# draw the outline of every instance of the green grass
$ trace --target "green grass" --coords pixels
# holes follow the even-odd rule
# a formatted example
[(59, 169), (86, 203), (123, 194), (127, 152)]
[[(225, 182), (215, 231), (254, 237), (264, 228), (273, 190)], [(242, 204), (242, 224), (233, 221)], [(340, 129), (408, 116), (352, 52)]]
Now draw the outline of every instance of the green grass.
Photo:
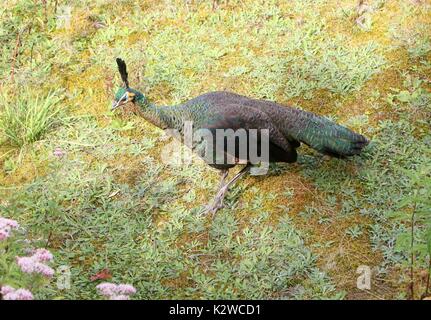
[[(40, 236), (51, 239), (49, 246), (56, 249), (56, 264), (72, 266), (73, 289), (64, 293), (64, 298), (96, 298), (94, 283), (89, 282), (89, 278), (105, 267), (113, 273), (115, 281), (132, 282), (138, 289), (138, 298), (146, 299), (173, 298), (263, 298), (276, 297), (329, 298), (335, 295), (334, 288), (325, 276), (315, 268), (313, 255), (304, 245), (301, 235), (286, 215), (277, 226), (264, 225), (265, 215), (254, 218), (249, 226), (241, 229), (233, 211), (223, 211), (209, 224), (206, 216), (202, 216), (197, 209), (186, 209), (178, 200), (178, 179), (160, 180), (158, 166), (145, 152), (135, 155), (141, 159), (143, 168), (136, 186), (115, 182), (114, 173), (122, 168), (118, 166), (93, 166), (82, 158), (82, 147), (100, 160), (114, 159), (118, 151), (104, 148), (113, 137), (111, 129), (97, 129), (89, 119), (85, 129), (81, 120), (74, 132), (87, 132), (93, 144), (74, 140), (65, 157), (52, 163), (52, 173), (43, 178), (38, 179), (9, 198), (10, 205), (2, 208), (5, 215), (15, 217), (28, 216), (27, 224)], [(56, 138), (46, 146), (48, 150), (62, 141), (64, 134), (73, 132), (71, 128), (60, 130)], [(133, 155), (134, 149), (127, 148), (129, 139), (116, 136), (117, 147), (124, 143), (123, 153)], [(187, 281), (180, 288), (169, 284), (183, 278)], [(301, 286), (300, 293), (290, 293), (290, 287)], [(199, 177), (193, 177), (189, 183), (199, 186)], [(40, 293), (42, 297), (56, 288), (50, 287)], [(235, 200), (230, 195), (229, 204), (234, 206)], [(161, 225), (157, 223), (159, 215), (165, 222)], [(152, 170), (144, 170), (146, 166), (151, 166)]]
[[(430, 92), (429, 7), (402, 1), (379, 1), (374, 4), (364, 31), (355, 24), (356, 1), (347, 1), (341, 8), (338, 1), (254, 1), (252, 5), (233, 0), (213, 11), (210, 1), (188, 6), (181, 2), (71, 1), (71, 28), (56, 22), (53, 4), (49, 4), (46, 18), (41, 3), (28, 0), (17, 0), (0, 6), (0, 84), (2, 95), (0, 105), (0, 216), (16, 218), (24, 228), (29, 243), (17, 241), (20, 250), (45, 245), (55, 253), (54, 267), (71, 266), (72, 288), (64, 291), (57, 289), (55, 279), (35, 293), (38, 298), (99, 299), (90, 277), (107, 268), (113, 274), (112, 282), (128, 282), (138, 288), (137, 299), (187, 298), (310, 299), (401, 298), (408, 296), (405, 290), (412, 251), (415, 258), (415, 298), (419, 298), (426, 284), (418, 274), (426, 272), (429, 256), (427, 245), (429, 183), (419, 177), (429, 175), (430, 145)], [(328, 159), (305, 147), (301, 147), (298, 165), (272, 165), (268, 177), (243, 179), (227, 196), (227, 207), (213, 218), (202, 215), (203, 207), (215, 194), (217, 174), (199, 161), (183, 168), (160, 163), (160, 150), (167, 142), (161, 133), (136, 115), (112, 113), (107, 108), (120, 81), (114, 61), (118, 55), (128, 62), (131, 86), (144, 91), (156, 104), (176, 104), (208, 91), (226, 89), (253, 97), (274, 100), (323, 114), (371, 138), (372, 142), (362, 156), (347, 160)], [(365, 264), (378, 271), (370, 294), (356, 290), (356, 267)], [(412, 209), (417, 208), (413, 249), (409, 246)], [(22, 33), (12, 82), (10, 73), (18, 33)], [(65, 152), (60, 159), (52, 154), (57, 147)]]
[(49, 93), (45, 97), (34, 96), (27, 89), (25, 91), (9, 94), (3, 93), (0, 98), (2, 102), (0, 106), (0, 111), (2, 115), (0, 118), (0, 131), (3, 137), (2, 142), (15, 146), (21, 147), (41, 139), (46, 132), (59, 122), (59, 114), (61, 110), (58, 105), (61, 100), (58, 93)]

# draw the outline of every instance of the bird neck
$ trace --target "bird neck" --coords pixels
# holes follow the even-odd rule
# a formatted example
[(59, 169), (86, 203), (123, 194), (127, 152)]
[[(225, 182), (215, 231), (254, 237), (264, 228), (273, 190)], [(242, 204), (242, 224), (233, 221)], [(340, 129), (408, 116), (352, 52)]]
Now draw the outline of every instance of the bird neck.
[(140, 95), (136, 101), (139, 108), (140, 115), (149, 122), (158, 127), (162, 129), (174, 128), (181, 122), (180, 115), (177, 110), (176, 106), (158, 106), (150, 102), (144, 95)]

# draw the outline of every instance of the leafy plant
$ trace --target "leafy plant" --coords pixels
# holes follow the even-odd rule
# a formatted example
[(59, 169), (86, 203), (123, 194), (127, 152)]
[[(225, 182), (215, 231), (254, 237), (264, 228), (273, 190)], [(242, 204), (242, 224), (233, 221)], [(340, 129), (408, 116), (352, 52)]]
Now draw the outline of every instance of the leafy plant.
[[(431, 209), (431, 166), (428, 162), (415, 169), (404, 170), (404, 172), (409, 179), (409, 184), (410, 192), (403, 196), (399, 204), (399, 210), (391, 214), (401, 222), (409, 224), (409, 230), (399, 235), (397, 239), (397, 249), (401, 251), (410, 253), (410, 296), (413, 300), (415, 297), (414, 285), (415, 287), (414, 271), (417, 264), (423, 267), (428, 265), (431, 260)], [(429, 284), (427, 284), (427, 292)]]
[(408, 52), (411, 57), (414, 58), (423, 58), (427, 56), (431, 51), (431, 40), (428, 38), (420, 38), (415, 45), (409, 48), (408, 47)]
[(363, 233), (361, 226), (357, 225), (355, 225), (347, 229), (346, 234), (350, 236), (352, 239), (356, 239), (360, 237)]

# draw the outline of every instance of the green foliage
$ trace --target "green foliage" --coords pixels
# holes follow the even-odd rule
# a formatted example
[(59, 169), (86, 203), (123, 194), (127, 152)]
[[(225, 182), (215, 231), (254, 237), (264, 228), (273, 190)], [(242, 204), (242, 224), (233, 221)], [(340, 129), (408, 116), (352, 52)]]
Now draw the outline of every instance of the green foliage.
[(29, 144), (38, 140), (59, 121), (59, 114), (61, 110), (58, 105), (61, 100), (58, 92), (50, 92), (45, 97), (35, 96), (28, 90), (24, 90), (11, 97), (4, 92), (0, 97), (1, 101), (0, 110), (0, 129), (3, 137), (2, 141), (19, 147)]
[[(307, 243), (309, 236), (296, 221), (317, 221), (317, 228), (348, 226), (339, 233), (360, 250), (362, 256), (372, 255), (364, 241), (369, 240), (373, 251), (384, 256), (379, 267), (380, 276), (399, 270), (390, 277), (398, 279), (408, 265), (411, 251), (410, 222), (415, 211), (414, 248), (417, 268), (424, 269), (431, 245), (431, 229), (429, 225), (430, 100), (429, 85), (429, 26), (423, 20), (430, 7), (403, 1), (374, 3), (368, 32), (359, 29), (355, 23), (357, 1), (300, 1), (229, 1), (213, 11), (210, 1), (194, 1), (195, 5), (179, 1), (68, 1), (72, 14), (70, 28), (60, 25), (51, 1), (45, 15), (42, 1), (17, 0), (0, 5), (0, 131), (3, 144), (27, 145), (18, 157), (12, 150), (1, 154), (0, 210), (9, 217), (16, 217), (27, 229), (28, 240), (49, 239), (47, 246), (56, 252), (56, 264), (71, 266), (73, 288), (62, 293), (51, 284), (41, 289), (39, 298), (96, 299), (95, 284), (88, 279), (105, 268), (109, 268), (115, 282), (130, 282), (138, 288), (137, 298), (284, 298), (291, 299), (344, 298), (346, 293), (336, 285), (337, 278), (320, 270), (316, 262), (339, 240), (334, 237), (315, 243)], [(174, 169), (159, 162), (160, 134), (135, 116), (120, 117), (103, 111), (113, 95), (118, 75), (114, 61), (118, 55), (127, 61), (132, 84), (162, 105), (178, 103), (207, 91), (225, 89), (256, 97), (281, 101), (304, 100), (303, 109), (321, 109), (322, 113), (370, 137), (373, 142), (362, 156), (349, 160), (325, 159), (303, 146), (300, 150), (299, 165), (276, 165), (271, 167), (270, 184), (258, 178), (249, 178), (235, 186), (227, 196), (226, 207), (213, 219), (201, 215), (203, 204), (209, 201), (215, 188), (215, 174), (200, 163)], [(21, 240), (9, 244), (8, 263), (23, 249)], [(405, 81), (400, 85), (389, 68), (400, 72)], [(51, 154), (58, 147), (65, 155), (57, 158)], [(20, 277), (16, 273), (11, 281), (19, 286)], [(38, 173), (30, 174), (28, 162)], [(28, 145), (42, 138), (44, 143)], [(12, 81), (11, 61), (15, 61)], [(68, 108), (73, 114), (62, 114)], [(279, 179), (295, 179), (281, 183)]]
[[(284, 48), (280, 48), (285, 55), (281, 56), (276, 59), (264, 57), (256, 60), (253, 73), (258, 81), (257, 94), (261, 97), (273, 98), (277, 90), (283, 90), (287, 98), (302, 96), (310, 100), (313, 96), (312, 91), (318, 89), (325, 89), (338, 94), (346, 94), (359, 89), (365, 81), (369, 79), (376, 73), (380, 71), (385, 62), (384, 58), (379, 55), (376, 44), (371, 43), (363, 47), (353, 48), (342, 47), (341, 43), (346, 41), (342, 38), (333, 38), (329, 41), (324, 35), (323, 26), (307, 25), (310, 30), (303, 30), (304, 34), (299, 34), (294, 39), (290, 39)], [(298, 50), (303, 54), (297, 55)]]
[[(423, 163), (415, 169), (404, 170), (404, 174), (408, 178), (409, 192), (400, 199), (398, 210), (393, 212), (391, 215), (403, 224), (410, 225), (413, 221), (413, 229), (414, 235), (413, 247), (411, 246), (412, 240), (412, 236), (411, 231), (407, 230), (398, 236), (396, 249), (402, 252), (413, 252), (420, 262), (422, 266), (426, 265), (431, 256), (430, 244), (431, 220), (431, 165), (428, 163)], [(431, 149), (427, 149), (427, 154), (431, 155)]]
[(421, 38), (415, 45), (415, 46), (408, 48), (408, 52), (412, 58), (425, 58), (431, 51), (431, 42), (429, 38)]
[(427, 83), (427, 81), (416, 77), (413, 77), (407, 74), (403, 83), (407, 90), (392, 89), (397, 93), (388, 96), (387, 100), (390, 105), (400, 109), (407, 107), (412, 108), (416, 111), (431, 111), (431, 94), (424, 87)]
[[(129, 49), (125, 57), (133, 69), (138, 71), (140, 79), (145, 77), (147, 85), (151, 87), (162, 85), (169, 88), (172, 103), (179, 103), (192, 96), (193, 89), (200, 86), (200, 82), (211, 73), (215, 73), (224, 78), (240, 78), (254, 84), (252, 91), (257, 97), (273, 99), (281, 92), (286, 99), (302, 96), (310, 100), (315, 89), (322, 89), (339, 94), (347, 94), (360, 89), (365, 82), (385, 67), (386, 62), (377, 43), (370, 42), (363, 46), (352, 47), (346, 44), (348, 39), (342, 36), (333, 37), (330, 33), (330, 28), (320, 16), (311, 12), (319, 6), (317, 2), (307, 3), (305, 12), (303, 3), (296, 2), (293, 9), (308, 17), (299, 25), (295, 20), (285, 18), (283, 13), (275, 3), (267, 2), (242, 10), (234, 10), (228, 14), (224, 11), (216, 11), (204, 19), (188, 13), (185, 17), (181, 8), (174, 9), (169, 17), (184, 23), (162, 25), (157, 21), (162, 17), (152, 14), (142, 17), (139, 10), (136, 25), (119, 29), (107, 28), (101, 30), (92, 41), (91, 48), (96, 54), (92, 62), (105, 65), (105, 61), (114, 59), (119, 53), (117, 49), (110, 48), (109, 44), (115, 37), (118, 47), (127, 46)], [(145, 50), (140, 42), (130, 45), (128, 37), (144, 33), (155, 33), (145, 44)], [(224, 60), (236, 54), (236, 62), (230, 65), (227, 71), (219, 73)], [(210, 81), (205, 90), (217, 90)], [(258, 47), (262, 50), (252, 50), (251, 47)]]
[[(248, 297), (255, 299), (274, 297), (293, 298), (332, 297), (334, 289), (322, 274), (321, 286), (309, 278), (310, 282), (307, 287), (301, 286), (303, 291), (300, 295), (290, 288), (298, 285), (303, 282), (302, 277), (312, 277), (319, 271), (312, 268), (313, 258), (310, 252), (304, 249), (303, 242), (291, 223), (289, 218), (284, 217), (276, 227), (268, 227), (262, 224), (262, 219), (257, 219), (247, 227), (240, 231), (235, 220), (229, 212), (225, 211), (217, 217), (210, 231), (210, 240), (203, 254), (208, 254), (211, 262), (207, 267), (210, 274), (197, 274), (193, 272), (191, 279), (196, 282), (196, 287), (192, 291), (202, 292), (202, 295), (211, 298), (223, 298), (228, 299)], [(226, 259), (227, 254), (231, 259)], [(313, 291), (318, 289), (319, 293)]]
[(355, 225), (351, 227), (346, 231), (346, 234), (350, 236), (352, 239), (356, 239), (360, 237), (363, 233), (360, 226), (359, 225)]
[(402, 13), (404, 17), (400, 18), (401, 23), (394, 23), (390, 29), (390, 34), (395, 41), (397, 45), (401, 46), (406, 48), (409, 56), (411, 59), (415, 59), (421, 61), (425, 61), (429, 55), (431, 51), (431, 45), (430, 38), (428, 33), (429, 26), (425, 24), (421, 23), (414, 24), (408, 25), (403, 25), (403, 22), (409, 14), (417, 14), (417, 12), (411, 12), (414, 10), (420, 11), (426, 9), (422, 7), (415, 8), (407, 5)]

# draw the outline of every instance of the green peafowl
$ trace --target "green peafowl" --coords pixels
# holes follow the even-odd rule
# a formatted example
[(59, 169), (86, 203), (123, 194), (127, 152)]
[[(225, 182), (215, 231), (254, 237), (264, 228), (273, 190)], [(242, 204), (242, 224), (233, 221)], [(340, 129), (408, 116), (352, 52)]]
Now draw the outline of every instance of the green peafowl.
[[(246, 133), (247, 143), (253, 140), (259, 147), (263, 140), (262, 133), (266, 130), (268, 138), (268, 162), (283, 162), (292, 163), (297, 160), (297, 149), (301, 142), (324, 154), (335, 157), (342, 158), (359, 154), (369, 142), (365, 137), (352, 131), (325, 118), (309, 112), (281, 105), (271, 101), (253, 99), (230, 92), (222, 91), (206, 93), (179, 105), (171, 106), (157, 106), (151, 103), (143, 93), (129, 87), (128, 76), (125, 62), (117, 57), (116, 61), (124, 86), (116, 93), (112, 108), (116, 108), (130, 102), (136, 105), (145, 119), (161, 129), (175, 129), (182, 133), (186, 122), (191, 122), (194, 130), (204, 129), (210, 132), (229, 129), (234, 133), (241, 129)], [(221, 179), (219, 190), (213, 203), (207, 208), (208, 212), (214, 213), (223, 206), (223, 199), (230, 186), (250, 170), (255, 165), (250, 162), (250, 151), (240, 154), (239, 146), (241, 142), (234, 136), (235, 145), (233, 149), (227, 149), (226, 144), (226, 137), (224, 137), (221, 149), (225, 156), (230, 155), (235, 161), (228, 161), (226, 156), (220, 161), (208, 161), (208, 147), (215, 149), (219, 148), (220, 143), (210, 143), (205, 139), (196, 139), (191, 148), (211, 166), (220, 170)], [(238, 164), (245, 164), (244, 168), (229, 181), (225, 182), (228, 174), (228, 170)], [(251, 130), (258, 130), (262, 135), (251, 138)]]

